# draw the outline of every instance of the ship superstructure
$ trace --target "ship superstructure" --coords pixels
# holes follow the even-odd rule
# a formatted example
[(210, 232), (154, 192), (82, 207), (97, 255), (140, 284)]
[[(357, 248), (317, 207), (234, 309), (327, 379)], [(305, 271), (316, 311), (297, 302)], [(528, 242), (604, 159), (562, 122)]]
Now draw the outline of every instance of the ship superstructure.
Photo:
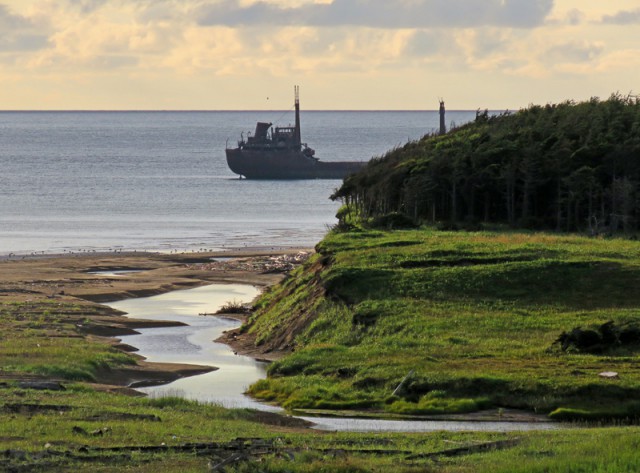
[(366, 162), (323, 162), (315, 157), (315, 151), (302, 142), (301, 137), (299, 87), (295, 85), (295, 125), (286, 127), (273, 127), (272, 123), (258, 122), (253, 135), (239, 141), (237, 148), (226, 149), (227, 162), (230, 169), (235, 173), (247, 179), (341, 179), (348, 175), (356, 172), (364, 166)]

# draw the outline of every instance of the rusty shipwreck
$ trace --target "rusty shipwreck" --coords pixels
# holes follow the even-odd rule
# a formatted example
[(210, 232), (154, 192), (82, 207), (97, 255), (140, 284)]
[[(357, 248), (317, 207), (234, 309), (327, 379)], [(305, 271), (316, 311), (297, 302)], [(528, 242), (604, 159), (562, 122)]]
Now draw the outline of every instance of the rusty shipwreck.
[(348, 175), (356, 172), (364, 166), (366, 162), (324, 162), (315, 157), (315, 151), (302, 142), (301, 137), (299, 93), (299, 88), (295, 86), (295, 127), (272, 127), (272, 123), (258, 122), (254, 134), (246, 139), (242, 138), (236, 148), (226, 148), (226, 154), (227, 162), (230, 169), (242, 178), (251, 179), (341, 179)]

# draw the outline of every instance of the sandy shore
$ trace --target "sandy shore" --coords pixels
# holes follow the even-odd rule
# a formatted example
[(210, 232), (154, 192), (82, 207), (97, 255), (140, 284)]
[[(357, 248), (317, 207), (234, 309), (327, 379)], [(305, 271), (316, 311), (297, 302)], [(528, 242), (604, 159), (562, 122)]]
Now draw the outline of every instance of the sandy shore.
[[(280, 281), (296, 262), (301, 252), (310, 253), (309, 249), (294, 248), (277, 250), (254, 248), (222, 252), (182, 254), (170, 254), (135, 252), (129, 253), (57, 255), (45, 255), (29, 257), (4, 257), (0, 259), (0, 303), (32, 302), (36, 308), (40, 302), (71, 303), (80, 310), (64, 314), (65, 320), (76, 325), (80, 334), (91, 341), (110, 344), (125, 351), (132, 351), (132, 347), (121, 344), (117, 336), (134, 333), (136, 328), (172, 325), (173, 323), (131, 319), (100, 303), (135, 297), (142, 297), (216, 283), (239, 283), (265, 287)], [(123, 391), (122, 386), (166, 383), (181, 377), (210, 371), (212, 367), (145, 362), (141, 356), (136, 366), (99, 373), (99, 388)], [(234, 349), (251, 354), (250, 345), (244, 340)]]

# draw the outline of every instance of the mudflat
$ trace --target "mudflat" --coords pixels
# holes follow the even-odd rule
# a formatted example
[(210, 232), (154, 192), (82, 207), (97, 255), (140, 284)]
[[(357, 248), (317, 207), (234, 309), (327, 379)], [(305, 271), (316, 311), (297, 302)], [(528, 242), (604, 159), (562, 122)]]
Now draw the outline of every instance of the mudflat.
[[(63, 322), (74, 330), (51, 329), (52, 336), (76, 338), (83, 337), (91, 342), (109, 344), (125, 352), (135, 352), (134, 348), (120, 343), (118, 336), (134, 333), (139, 328), (175, 325), (175, 322), (142, 320), (129, 318), (102, 303), (136, 297), (143, 297), (216, 283), (238, 283), (266, 287), (279, 281), (309, 250), (290, 248), (286, 249), (257, 249), (204, 253), (169, 254), (144, 252), (0, 257), (0, 305), (8, 307), (19, 302), (21, 311), (29, 311), (29, 317), (40, 316), (53, 308)], [(143, 357), (137, 356), (136, 365), (99, 371), (97, 388), (122, 391), (122, 387), (170, 382), (180, 377), (203, 373), (213, 368), (206, 366), (146, 362)], [(24, 375), (16, 375), (0, 370), (2, 380), (24, 379)]]

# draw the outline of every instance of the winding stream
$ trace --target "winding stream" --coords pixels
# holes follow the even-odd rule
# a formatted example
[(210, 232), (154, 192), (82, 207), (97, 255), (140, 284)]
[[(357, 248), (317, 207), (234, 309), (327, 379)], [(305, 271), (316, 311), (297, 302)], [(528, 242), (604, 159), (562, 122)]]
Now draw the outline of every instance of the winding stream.
[(217, 370), (197, 376), (183, 378), (165, 385), (141, 388), (135, 388), (152, 396), (174, 395), (203, 402), (211, 402), (230, 408), (250, 408), (276, 411), (281, 409), (259, 403), (244, 394), (250, 384), (266, 376), (266, 364), (244, 356), (238, 356), (226, 345), (214, 342), (224, 331), (239, 327), (240, 323), (234, 319), (212, 316), (201, 316), (197, 314), (216, 312), (224, 303), (234, 300), (249, 301), (259, 294), (255, 287), (246, 285), (212, 285), (193, 289), (176, 291), (156, 296), (132, 299), (111, 303), (111, 307), (126, 312), (128, 316), (141, 319), (178, 321), (189, 325), (174, 327), (139, 329), (140, 334), (121, 337), (123, 342), (138, 348), (138, 354), (145, 356), (148, 361), (193, 364), (215, 366)]
[[(219, 369), (205, 374), (180, 379), (165, 385), (137, 389), (151, 396), (178, 396), (203, 402), (215, 403), (230, 408), (249, 408), (266, 411), (279, 412), (280, 408), (257, 402), (244, 394), (249, 385), (266, 376), (266, 364), (249, 357), (237, 355), (226, 345), (214, 342), (224, 331), (239, 327), (239, 321), (215, 316), (199, 316), (198, 314), (215, 312), (225, 303), (233, 300), (250, 301), (259, 293), (257, 288), (247, 285), (214, 284), (209, 286), (177, 291), (150, 297), (130, 299), (109, 304), (112, 308), (126, 312), (129, 317), (141, 319), (178, 321), (189, 325), (174, 327), (139, 329), (140, 334), (121, 337), (122, 341), (139, 349), (138, 353), (152, 362), (172, 362), (214, 366)], [(304, 417), (300, 417), (314, 423), (316, 429), (336, 431), (369, 432), (487, 431), (501, 431), (550, 430), (560, 428), (558, 424), (539, 422), (420, 421)]]

